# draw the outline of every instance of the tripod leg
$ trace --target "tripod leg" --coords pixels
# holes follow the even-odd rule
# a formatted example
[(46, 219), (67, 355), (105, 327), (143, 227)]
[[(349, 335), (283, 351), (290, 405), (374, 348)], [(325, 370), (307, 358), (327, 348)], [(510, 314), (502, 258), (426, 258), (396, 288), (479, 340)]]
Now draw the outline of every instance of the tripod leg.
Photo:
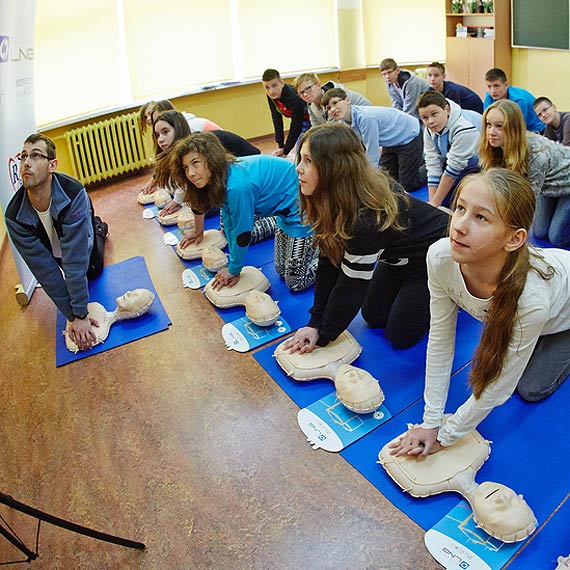
[(15, 537), (7, 530), (0, 524), (0, 534), (15, 546), (19, 550), (28, 557), (26, 562), (30, 562), (38, 557), (37, 553), (33, 552), (27, 548), (25, 544)]
[(142, 543), (119, 537), (88, 528), (44, 512), (17, 501), (12, 497), (0, 492), (0, 502), (7, 506), (38, 519), (73, 532), (111, 543), (130, 548), (140, 549), (144, 549), (145, 545)]

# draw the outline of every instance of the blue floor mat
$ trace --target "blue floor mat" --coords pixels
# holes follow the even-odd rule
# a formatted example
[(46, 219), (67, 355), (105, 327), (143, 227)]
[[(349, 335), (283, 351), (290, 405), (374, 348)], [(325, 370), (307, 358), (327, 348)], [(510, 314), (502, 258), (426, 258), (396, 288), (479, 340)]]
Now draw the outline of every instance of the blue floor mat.
[[(532, 404), (526, 403), (516, 395), (511, 397), (508, 402), (493, 411), (477, 428), (484, 437), (492, 442), (490, 457), (478, 472), (477, 481), (496, 481), (508, 486), (524, 496), (541, 525), (564, 499), (570, 490), (570, 484), (563, 474), (567, 472), (568, 457), (566, 452), (561, 453), (560, 442), (567, 440), (566, 431), (567, 402), (570, 397), (570, 382), (566, 382), (557, 392), (543, 402)], [(384, 444), (406, 430), (407, 422), (416, 423), (421, 421), (424, 404), (420, 401), (340, 453), (396, 506), (426, 530), (439, 521), (459, 500), (459, 495), (448, 493), (422, 499), (416, 499), (401, 491), (376, 462), (378, 453)], [(452, 379), (447, 411), (454, 411), (469, 395), (466, 386), (468, 370), (464, 369)], [(547, 566), (535, 565), (525, 566), (521, 564), (518, 568), (542, 568)], [(553, 554), (560, 554), (558, 546), (552, 544)], [(391, 403), (387, 397), (385, 404), (389, 409)], [(534, 550), (529, 543), (530, 556)]]
[(89, 282), (89, 300), (99, 302), (108, 310), (114, 310), (116, 306), (115, 299), (127, 291), (138, 288), (145, 288), (150, 290), (156, 295), (150, 311), (139, 318), (119, 322), (111, 326), (108, 337), (105, 342), (96, 346), (88, 351), (80, 351), (75, 354), (66, 349), (64, 336), (60, 333), (65, 329), (66, 319), (63, 314), (57, 312), (56, 329), (56, 367), (94, 355), (155, 333), (167, 329), (171, 322), (155, 289), (143, 257), (137, 256), (123, 261), (113, 265), (104, 267), (102, 274), (97, 278)]
[[(511, 570), (550, 569), (556, 568), (558, 556), (566, 556), (570, 555), (570, 502), (568, 495), (564, 503), (543, 528), (536, 533), (521, 552), (508, 567)], [(566, 478), (565, 474), (561, 474), (562, 479)]]

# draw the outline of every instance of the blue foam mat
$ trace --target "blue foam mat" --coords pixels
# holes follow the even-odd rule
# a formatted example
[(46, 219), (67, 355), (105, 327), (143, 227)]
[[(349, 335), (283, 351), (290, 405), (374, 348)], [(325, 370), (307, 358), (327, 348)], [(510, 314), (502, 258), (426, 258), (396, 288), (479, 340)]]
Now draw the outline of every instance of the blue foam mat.
[[(386, 396), (386, 406), (393, 415), (417, 401), (423, 394), (425, 370), (425, 356), (427, 344), (427, 338), (415, 346), (405, 350), (395, 350), (385, 338), (382, 330), (369, 328), (359, 314), (348, 329), (362, 346), (363, 351), (354, 364), (368, 371), (379, 381)], [(305, 382), (296, 381), (288, 377), (279, 366), (273, 356), (276, 343), (255, 353), (254, 357), (268, 373), (299, 407), (306, 407), (330, 393), (334, 388), (329, 380), (320, 380)], [(459, 316), (455, 358), (453, 366), (455, 372), (469, 361), (480, 336), (481, 324), (466, 313), (461, 312)]]
[[(567, 454), (560, 451), (560, 442), (566, 440), (566, 403), (570, 396), (570, 382), (566, 382), (558, 391), (545, 401), (533, 404), (526, 403), (516, 395), (511, 397), (507, 403), (493, 411), (479, 426), (480, 433), (492, 442), (490, 457), (478, 472), (477, 481), (497, 481), (524, 495), (541, 525), (567, 495), (570, 486), (566, 478), (560, 476), (567, 471)], [(426, 530), (430, 528), (458, 502), (459, 496), (453, 493), (446, 493), (422, 499), (415, 499), (402, 491), (376, 462), (378, 453), (387, 442), (405, 431), (408, 422), (415, 423), (421, 421), (424, 402), (420, 401), (342, 452), (342, 456), (359, 471), (395, 505)], [(465, 399), (469, 393), (466, 385), (469, 369), (464, 369), (452, 379), (447, 411), (454, 411)], [(542, 568), (542, 566), (524, 566), (519, 568)], [(389, 407), (390, 403), (387, 397), (385, 404)]]
[(566, 556), (570, 555), (570, 534), (568, 530), (570, 527), (570, 501), (567, 496), (566, 501), (552, 517), (545, 526), (536, 533), (521, 552), (508, 567), (511, 570), (548, 569), (556, 569), (558, 556)]
[(111, 326), (108, 337), (105, 342), (96, 346), (88, 351), (80, 351), (75, 354), (66, 349), (64, 336), (60, 333), (65, 329), (66, 323), (65, 316), (58, 311), (56, 323), (56, 367), (94, 355), (155, 333), (167, 329), (171, 322), (155, 289), (143, 257), (137, 256), (104, 268), (102, 274), (97, 278), (89, 282), (89, 300), (99, 302), (109, 310), (113, 310), (116, 306), (115, 299), (127, 291), (138, 288), (145, 288), (151, 290), (156, 296), (149, 312), (139, 318), (123, 321)]

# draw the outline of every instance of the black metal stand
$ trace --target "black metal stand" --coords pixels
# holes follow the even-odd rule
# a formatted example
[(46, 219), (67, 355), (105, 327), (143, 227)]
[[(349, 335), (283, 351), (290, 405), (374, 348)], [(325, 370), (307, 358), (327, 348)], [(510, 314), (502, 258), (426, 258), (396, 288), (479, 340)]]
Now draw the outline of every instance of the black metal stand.
[[(142, 543), (119, 537), (98, 531), (49, 514), (24, 504), (16, 500), (11, 496), (0, 492), (0, 503), (25, 514), (37, 519), (73, 532), (94, 538), (103, 541), (130, 548), (140, 549), (144, 549), (145, 545)], [(11, 531), (3, 527), (0, 523), (0, 534), (10, 542), (27, 557), (27, 560), (21, 562), (30, 562), (38, 557), (37, 548), (36, 543), (36, 552), (31, 550)], [(39, 534), (39, 521), (38, 523), (38, 536)]]

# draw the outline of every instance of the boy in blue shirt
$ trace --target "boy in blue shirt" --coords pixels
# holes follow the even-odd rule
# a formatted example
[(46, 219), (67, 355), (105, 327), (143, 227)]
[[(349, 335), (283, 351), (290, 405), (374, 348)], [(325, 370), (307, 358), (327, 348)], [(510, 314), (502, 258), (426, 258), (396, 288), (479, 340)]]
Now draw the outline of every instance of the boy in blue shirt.
[(344, 90), (336, 88), (326, 92), (323, 98), (323, 103), (331, 119), (344, 122), (352, 127), (362, 139), (369, 162), (376, 168), (383, 168), (408, 191), (414, 191), (426, 185), (425, 169), (421, 168), (423, 164), (423, 143), (421, 130), (418, 120), (412, 115), (390, 107), (364, 106), (353, 105)]
[(506, 99), (511, 100), (519, 106), (525, 119), (527, 130), (532, 132), (541, 133), (545, 130), (545, 125), (539, 119), (534, 110), (533, 105), (535, 98), (530, 92), (522, 88), (516, 87), (509, 85), (505, 72), (499, 68), (492, 68), (486, 73), (485, 78), (488, 91), (484, 103), (484, 110), (497, 100)]

